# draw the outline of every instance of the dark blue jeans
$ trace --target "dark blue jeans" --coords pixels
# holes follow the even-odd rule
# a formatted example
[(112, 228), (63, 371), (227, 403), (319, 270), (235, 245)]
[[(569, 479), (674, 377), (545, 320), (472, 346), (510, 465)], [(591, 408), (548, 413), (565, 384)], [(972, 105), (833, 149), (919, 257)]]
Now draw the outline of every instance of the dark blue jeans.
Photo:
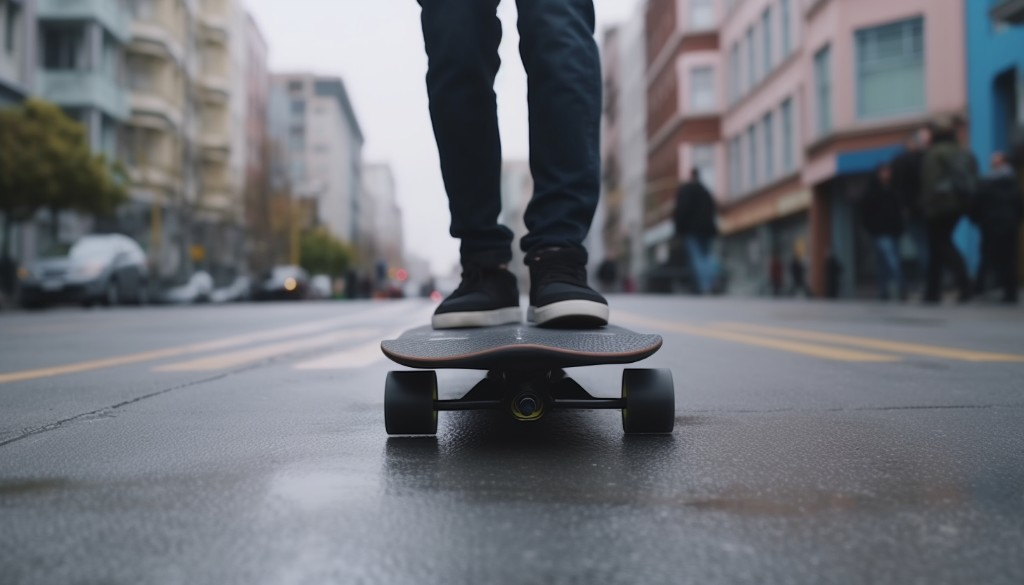
[[(599, 133), (602, 97), (601, 74), (598, 50), (594, 38), (594, 10), (592, 0), (517, 0), (519, 14), (520, 52), (528, 78), (530, 166), (535, 188), (524, 218), (528, 233), (520, 242), (524, 252), (547, 247), (582, 247), (598, 203), (600, 183)], [(497, 223), (501, 207), (501, 154), (494, 83), (500, 64), (498, 49), (503, 31), (496, 15), (498, 0), (419, 0), (428, 63), (427, 84), (431, 117), (451, 214), (450, 235), (461, 240), (462, 263), (500, 264), (511, 260), (511, 230)]]

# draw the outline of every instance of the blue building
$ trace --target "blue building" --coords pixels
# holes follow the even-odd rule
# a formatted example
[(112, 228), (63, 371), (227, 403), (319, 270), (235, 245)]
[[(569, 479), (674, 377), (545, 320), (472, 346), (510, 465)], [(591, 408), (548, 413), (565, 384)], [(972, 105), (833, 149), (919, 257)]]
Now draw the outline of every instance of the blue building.
[[(1020, 4), (1019, 0), (966, 0), (965, 4), (967, 35), (967, 57), (968, 101), (970, 125), (970, 143), (978, 159), (983, 173), (990, 171), (990, 156), (997, 151), (1007, 152), (1016, 131), (1024, 125), (1024, 26), (1011, 24), (1000, 19), (1008, 9)], [(957, 242), (972, 268), (976, 268), (978, 256), (976, 231), (964, 223), (957, 232)]]

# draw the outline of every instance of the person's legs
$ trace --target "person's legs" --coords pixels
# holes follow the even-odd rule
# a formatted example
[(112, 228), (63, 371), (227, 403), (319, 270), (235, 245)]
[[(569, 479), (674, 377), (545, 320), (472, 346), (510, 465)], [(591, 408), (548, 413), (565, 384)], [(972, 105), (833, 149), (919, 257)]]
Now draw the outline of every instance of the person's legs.
[(431, 117), (451, 213), (450, 235), (461, 240), (461, 256), (464, 263), (495, 265), (506, 263), (511, 259), (512, 231), (496, 222), (501, 211), (500, 180), (502, 159), (493, 84), (500, 65), (498, 50), (502, 34), (500, 22), (496, 15), (498, 0), (419, 0), (422, 7), (421, 20), (428, 61), (426, 81)]
[(534, 195), (526, 210), (524, 220), (529, 233), (521, 241), (523, 252), (553, 247), (582, 248), (598, 203), (600, 188), (600, 158), (599, 149), (602, 96), (601, 70), (598, 49), (594, 39), (594, 9), (592, 0), (517, 0), (519, 12), (520, 52), (528, 80), (530, 166), (534, 182)]
[(922, 219), (918, 218), (913, 218), (908, 221), (907, 230), (915, 249), (917, 270), (918, 270), (917, 278), (920, 282), (920, 286), (923, 288), (926, 281), (930, 259), (929, 248), (929, 235), (926, 222)]
[(520, 242), (532, 275), (528, 319), (542, 325), (591, 327), (607, 324), (609, 311), (606, 299), (588, 286), (586, 273), (587, 253), (583, 245), (598, 203), (600, 183), (599, 134), (602, 97), (601, 74), (598, 50), (594, 38), (594, 10), (592, 0), (517, 0), (519, 11), (520, 53), (527, 73), (530, 134), (530, 163), (535, 192), (523, 218), (529, 233)]
[(500, 23), (496, 15), (497, 0), (420, 0), (422, 26), (428, 61), (427, 84), (430, 112), (451, 213), (450, 235), (461, 240), (462, 283), (436, 310), (432, 320), (434, 328), (475, 327), (522, 321), (517, 282), (505, 265), (511, 258), (512, 231), (496, 223), (501, 210), (500, 186), (501, 152), (493, 84), (500, 64), (498, 49), (501, 37)]
[(695, 236), (689, 235), (684, 237), (684, 241), (686, 248), (690, 271), (698, 293), (703, 294), (707, 294), (709, 287), (707, 281), (707, 270), (705, 253), (705, 249), (701, 238)]
[(1020, 250), (1019, 247), (1019, 228), (1015, 228), (1007, 235), (1005, 243), (1004, 273), (1004, 291), (1003, 302), (1014, 303), (1018, 302), (1019, 276), (1018, 270)]
[(949, 242), (951, 232), (944, 229), (947, 222), (937, 218), (928, 221), (927, 228), (929, 254), (926, 275), (926, 290), (924, 298), (925, 302), (939, 302), (941, 298), (941, 290), (943, 270), (943, 258), (944, 242)]

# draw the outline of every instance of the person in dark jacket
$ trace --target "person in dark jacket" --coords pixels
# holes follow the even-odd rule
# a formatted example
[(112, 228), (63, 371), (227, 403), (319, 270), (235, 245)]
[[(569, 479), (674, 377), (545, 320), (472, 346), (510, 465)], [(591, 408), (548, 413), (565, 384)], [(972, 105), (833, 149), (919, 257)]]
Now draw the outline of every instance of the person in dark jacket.
[(976, 291), (984, 293), (989, 274), (994, 273), (1003, 290), (1003, 302), (1016, 303), (1018, 299), (1018, 278), (1017, 274), (1019, 231), (1020, 222), (1024, 215), (1024, 197), (1015, 175), (1002, 152), (995, 152), (991, 160), (992, 172), (979, 186), (971, 213), (971, 218), (979, 227), (982, 238), (981, 261), (976, 283)]
[(898, 243), (904, 228), (902, 205), (899, 196), (892, 188), (891, 169), (887, 163), (879, 167), (874, 178), (869, 184), (862, 203), (862, 219), (865, 230), (871, 238), (876, 252), (876, 268), (880, 299), (887, 300), (894, 285), (900, 299), (905, 298), (905, 288)]
[(701, 181), (699, 170), (695, 168), (691, 172), (691, 180), (679, 186), (674, 213), (675, 235), (681, 238), (687, 250), (691, 271), (696, 281), (698, 291), (702, 294), (708, 294), (713, 289), (715, 265), (711, 255), (711, 246), (718, 233), (716, 218), (716, 207), (713, 196)]
[(945, 267), (953, 272), (959, 292), (958, 302), (969, 301), (973, 293), (964, 260), (953, 242), (953, 232), (966, 210), (967, 201), (972, 198), (977, 182), (977, 162), (972, 153), (960, 145), (953, 120), (940, 120), (933, 124), (931, 145), (926, 152), (923, 165), (921, 206), (926, 218), (930, 253), (924, 302), (929, 303), (940, 302), (942, 278)]
[(905, 230), (914, 245), (918, 280), (923, 284), (929, 262), (929, 256), (927, 228), (923, 210), (921, 206), (923, 165), (925, 153), (931, 139), (930, 129), (925, 127), (918, 130), (906, 140), (904, 151), (891, 161), (892, 188), (901, 199), (905, 221)]

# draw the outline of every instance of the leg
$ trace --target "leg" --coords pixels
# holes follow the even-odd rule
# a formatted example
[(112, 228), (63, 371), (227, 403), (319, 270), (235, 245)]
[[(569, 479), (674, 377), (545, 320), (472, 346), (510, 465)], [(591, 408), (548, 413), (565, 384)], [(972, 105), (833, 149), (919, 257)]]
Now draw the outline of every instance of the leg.
[(600, 184), (599, 134), (602, 97), (601, 73), (598, 50), (594, 38), (594, 9), (592, 0), (518, 0), (521, 56), (527, 73), (530, 134), (530, 164), (535, 184), (533, 197), (523, 217), (529, 233), (520, 243), (524, 251), (552, 247), (582, 248), (598, 203)]
[(881, 300), (887, 300), (889, 295), (889, 282), (891, 273), (889, 269), (889, 259), (887, 254), (885, 236), (873, 236), (873, 242), (875, 250), (876, 280), (878, 288), (878, 298)]
[(700, 238), (696, 236), (686, 236), (684, 240), (687, 250), (690, 267), (690, 271), (695, 282), (698, 294), (706, 294), (708, 290), (704, 247)]
[(943, 240), (949, 241), (948, 233), (944, 239), (943, 223), (940, 219), (929, 220), (927, 226), (928, 246), (929, 250), (926, 275), (926, 290), (924, 298), (925, 302), (938, 302), (941, 298), (941, 285), (943, 264), (942, 260)]
[(427, 86), (432, 121), (452, 218), (450, 234), (461, 241), (461, 257), (481, 264), (503, 264), (511, 259), (511, 231), (497, 223), (501, 208), (500, 191), (501, 153), (493, 85), (500, 63), (498, 48), (501, 37), (500, 23), (496, 15), (497, 0), (420, 0), (422, 11), (421, 19), (428, 61)]

